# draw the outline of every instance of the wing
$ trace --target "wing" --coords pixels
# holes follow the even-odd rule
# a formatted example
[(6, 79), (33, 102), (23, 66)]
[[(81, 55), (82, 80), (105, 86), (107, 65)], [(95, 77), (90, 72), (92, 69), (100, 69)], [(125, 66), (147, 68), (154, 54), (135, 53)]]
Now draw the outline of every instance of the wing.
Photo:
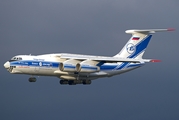
[(73, 72), (84, 73), (88, 73), (99, 72), (100, 70), (100, 66), (104, 64), (105, 63), (109, 63), (126, 62), (137, 63), (154, 62), (158, 62), (160, 61), (149, 59), (140, 59), (124, 58), (114, 57), (96, 56), (85, 55), (73, 54), (59, 54), (61, 55), (56, 55), (57, 58), (64, 59), (64, 61), (59, 64), (59, 70), (55, 72), (58, 74), (63, 74), (60, 72)]
[(113, 57), (97, 56), (86, 55), (72, 54), (62, 54), (59, 56), (57, 56), (55, 57), (59, 57), (63, 59), (70, 59), (79, 60), (81, 61), (88, 60), (100, 62), (102, 62), (100, 61), (110, 63), (117, 62), (130, 62), (137, 63), (152, 62), (160, 62), (159, 60), (149, 59), (137, 59), (125, 58)]

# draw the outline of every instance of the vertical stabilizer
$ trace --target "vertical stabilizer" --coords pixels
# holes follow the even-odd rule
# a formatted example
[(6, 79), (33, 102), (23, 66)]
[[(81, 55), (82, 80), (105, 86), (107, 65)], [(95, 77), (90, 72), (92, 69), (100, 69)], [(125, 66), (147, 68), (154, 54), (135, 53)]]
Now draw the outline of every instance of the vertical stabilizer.
[(165, 31), (173, 31), (173, 29), (148, 29), (146, 30), (127, 30), (126, 33), (131, 34), (132, 34), (132, 36), (120, 52), (116, 55), (114, 57), (128, 58), (132, 58), (141, 59), (147, 47), (149, 42), (152, 37), (152, 35), (151, 34), (156, 32)]

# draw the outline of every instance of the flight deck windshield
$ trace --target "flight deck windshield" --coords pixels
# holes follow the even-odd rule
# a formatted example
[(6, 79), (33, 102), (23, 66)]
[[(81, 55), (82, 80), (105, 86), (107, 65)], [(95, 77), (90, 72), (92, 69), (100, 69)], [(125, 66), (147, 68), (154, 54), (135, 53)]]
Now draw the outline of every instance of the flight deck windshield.
[(20, 57), (13, 57), (10, 61), (10, 62), (13, 61), (18, 61), (23, 59)]

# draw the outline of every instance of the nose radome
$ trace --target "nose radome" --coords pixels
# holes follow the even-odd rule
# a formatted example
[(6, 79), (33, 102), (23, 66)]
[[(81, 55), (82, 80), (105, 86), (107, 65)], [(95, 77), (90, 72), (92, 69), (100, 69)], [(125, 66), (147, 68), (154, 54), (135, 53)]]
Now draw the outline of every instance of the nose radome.
[(8, 60), (4, 65), (4, 66), (6, 69), (10, 67), (10, 64)]

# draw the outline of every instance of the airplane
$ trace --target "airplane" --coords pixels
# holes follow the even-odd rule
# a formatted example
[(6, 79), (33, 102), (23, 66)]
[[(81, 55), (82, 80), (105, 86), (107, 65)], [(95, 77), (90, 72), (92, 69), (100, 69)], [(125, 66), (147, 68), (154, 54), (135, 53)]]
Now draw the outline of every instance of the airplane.
[(132, 36), (119, 53), (112, 57), (101, 56), (83, 55), (79, 54), (59, 53), (50, 54), (36, 55), (19, 55), (15, 56), (4, 64), (4, 66), (7, 70), (9, 72), (13, 74), (24, 74), (31, 75), (28, 82), (36, 82), (36, 78), (33, 76), (54, 76), (60, 78), (60, 85), (75, 85), (77, 84), (90, 85), (93, 80), (100, 78), (106, 77), (110, 77), (124, 73), (135, 69), (143, 66), (148, 62), (160, 62), (160, 60), (152, 59), (143, 59), (142, 57), (151, 39), (153, 33), (165, 31), (173, 31), (174, 29), (170, 29), (146, 29), (142, 30), (140, 29), (126, 30), (125, 32), (128, 34), (132, 34)]

